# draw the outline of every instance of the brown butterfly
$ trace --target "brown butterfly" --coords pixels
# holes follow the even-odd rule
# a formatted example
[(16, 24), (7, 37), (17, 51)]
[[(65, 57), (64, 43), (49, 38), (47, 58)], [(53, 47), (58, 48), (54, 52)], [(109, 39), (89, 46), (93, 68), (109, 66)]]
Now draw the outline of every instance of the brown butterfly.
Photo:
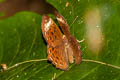
[(69, 29), (69, 25), (68, 27), (67, 23), (63, 17), (64, 16), (62, 16), (58, 13), (56, 11), (56, 16), (57, 20), (60, 25), (60, 27), (62, 30), (62, 32), (56, 24), (49, 16), (45, 15), (42, 18), (42, 30), (43, 36), (45, 39), (47, 43), (47, 48), (48, 60), (52, 62), (52, 65), (53, 63), (56, 67), (57, 68), (64, 70), (68, 70), (69, 63), (73, 63), (74, 59), (73, 60), (73, 56), (75, 56), (75, 62), (76, 64), (80, 64), (82, 58), (81, 57), (81, 53), (80, 46), (76, 39), (70, 34)]

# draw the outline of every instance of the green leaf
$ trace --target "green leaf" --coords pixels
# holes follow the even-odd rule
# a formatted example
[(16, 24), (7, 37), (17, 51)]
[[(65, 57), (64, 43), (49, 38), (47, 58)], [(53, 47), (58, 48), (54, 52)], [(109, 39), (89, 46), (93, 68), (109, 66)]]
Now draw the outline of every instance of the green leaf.
[[(119, 12), (120, 14), (119, 8), (120, 4), (119, 0), (87, 0), (48, 0), (48, 2), (52, 4), (55, 8), (57, 8), (60, 13), (64, 16), (68, 23), (71, 27), (70, 30), (72, 35), (73, 35), (77, 38), (75, 39), (81, 40), (85, 38), (84, 42), (80, 43), (81, 47), (83, 60), (81, 64), (79, 65), (72, 64), (70, 65), (70, 69), (68, 71), (64, 71), (56, 69), (53, 65), (46, 61), (46, 45), (42, 37), (41, 28), (41, 16), (34, 13), (26, 12), (19, 13), (11, 18), (0, 21), (0, 64), (7, 64), (8, 68), (8, 70), (0, 72), (0, 80), (53, 80), (51, 79), (60, 80), (109, 80), (120, 80), (120, 40), (120, 23), (120, 17)], [(94, 50), (90, 48), (89, 47), (89, 39), (87, 40), (89, 32), (89, 31), (86, 26), (91, 26), (91, 24), (89, 24), (89, 18), (91, 22), (91, 20), (94, 19), (94, 16), (98, 16), (94, 23), (98, 22), (98, 27), (101, 26), (100, 28), (103, 39), (101, 48), (98, 52), (94, 52)], [(93, 17), (90, 16), (94, 13)], [(97, 34), (96, 32), (93, 33)]]

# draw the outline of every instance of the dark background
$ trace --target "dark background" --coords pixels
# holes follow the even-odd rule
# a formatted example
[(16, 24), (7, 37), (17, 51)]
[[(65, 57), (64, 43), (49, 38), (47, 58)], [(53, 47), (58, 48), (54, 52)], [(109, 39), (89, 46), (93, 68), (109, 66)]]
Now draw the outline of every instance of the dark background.
[(46, 2), (46, 0), (6, 0), (0, 3), (0, 13), (4, 13), (5, 15), (4, 16), (0, 16), (0, 19), (6, 18), (13, 15), (18, 12), (23, 11), (29, 11), (37, 13), (43, 15), (43, 14), (54, 13), (54, 12), (56, 9), (51, 5)]

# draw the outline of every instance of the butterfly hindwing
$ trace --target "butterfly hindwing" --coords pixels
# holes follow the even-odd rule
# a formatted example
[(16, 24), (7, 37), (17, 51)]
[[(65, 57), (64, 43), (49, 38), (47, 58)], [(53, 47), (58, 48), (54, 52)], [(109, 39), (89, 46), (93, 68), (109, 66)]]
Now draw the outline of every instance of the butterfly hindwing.
[(67, 70), (68, 68), (68, 62), (67, 53), (65, 52), (65, 48), (63, 46), (59, 45), (55, 47), (49, 45), (47, 46), (48, 60), (52, 62), (52, 65), (53, 63), (56, 67), (57, 68), (64, 70)]
[[(82, 60), (81, 53), (82, 55), (82, 52), (80, 48), (80, 46), (76, 39), (70, 34), (69, 27), (66, 21), (62, 15), (60, 15), (57, 11), (55, 14), (58, 22), (60, 26), (60, 27), (62, 30), (64, 34), (64, 36), (65, 34), (68, 40), (68, 44), (69, 42), (71, 49), (72, 47), (73, 53), (73, 54), (75, 57), (75, 62), (76, 64), (80, 64)], [(70, 54), (69, 52), (68, 54)]]
[(68, 57), (68, 61), (71, 63), (75, 62), (74, 61), (73, 56), (73, 51), (70, 45), (66, 36), (64, 35), (63, 34), (63, 39), (65, 47), (65, 51), (66, 51)]

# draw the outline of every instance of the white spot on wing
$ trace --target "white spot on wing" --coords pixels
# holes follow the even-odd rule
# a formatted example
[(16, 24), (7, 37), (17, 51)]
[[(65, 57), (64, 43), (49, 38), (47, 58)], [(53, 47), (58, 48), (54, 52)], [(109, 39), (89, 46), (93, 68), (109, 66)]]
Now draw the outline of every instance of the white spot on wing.
[(62, 67), (64, 65), (62, 64), (58, 64)]
[(53, 60), (50, 56), (49, 59), (50, 61), (54, 61)]
[(62, 38), (63, 38), (64, 40), (65, 36), (64, 34)]
[(57, 16), (57, 20), (63, 23), (65, 23), (65, 22), (62, 18), (58, 18)]
[(54, 62), (55, 65), (58, 65), (56, 64), (58, 63)]
[[(48, 54), (50, 54), (50, 50), (49, 49)], [(48, 41), (48, 38), (47, 39)]]
[(52, 22), (52, 20), (50, 18), (49, 20), (45, 25), (45, 31), (48, 31)]

